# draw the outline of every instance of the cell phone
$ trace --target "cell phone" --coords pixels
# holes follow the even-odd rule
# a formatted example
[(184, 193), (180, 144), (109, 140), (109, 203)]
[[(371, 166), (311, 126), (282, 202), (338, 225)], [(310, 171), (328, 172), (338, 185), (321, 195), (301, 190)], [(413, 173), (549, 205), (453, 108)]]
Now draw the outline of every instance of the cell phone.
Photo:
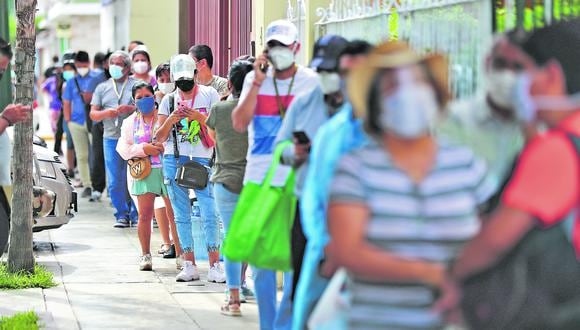
[(179, 101), (178, 104), (178, 111), (182, 112), (185, 109), (189, 106), (189, 103), (186, 101)]
[(309, 144), (310, 142), (310, 140), (304, 131), (297, 131), (293, 132), (293, 134), (294, 138), (298, 141), (299, 144)]
[[(268, 68), (269, 64), (267, 63), (260, 65), (260, 69), (263, 73), (267, 73)], [(271, 59), (268, 56), (268, 51), (266, 48), (263, 52), (263, 54), (265, 54), (268, 58), (269, 61)]]

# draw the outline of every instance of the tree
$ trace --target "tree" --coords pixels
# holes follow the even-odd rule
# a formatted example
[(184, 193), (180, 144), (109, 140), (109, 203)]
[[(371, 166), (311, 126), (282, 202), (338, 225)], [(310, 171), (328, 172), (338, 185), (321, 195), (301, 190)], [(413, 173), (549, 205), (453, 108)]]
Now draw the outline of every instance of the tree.
[[(33, 133), (32, 116), (26, 121), (16, 124), (13, 151), (13, 189), (10, 240), (8, 255), (8, 269), (12, 272), (24, 271), (29, 272), (34, 272), (33, 239), (32, 229), (33, 223), (32, 211), (33, 177), (32, 169), (33, 163)], [(32, 106), (33, 96), (35, 53), (35, 16), (37, 0), (15, 0), (15, 5), (17, 21), (17, 27), (15, 51), (15, 64), (16, 82), (15, 103)]]

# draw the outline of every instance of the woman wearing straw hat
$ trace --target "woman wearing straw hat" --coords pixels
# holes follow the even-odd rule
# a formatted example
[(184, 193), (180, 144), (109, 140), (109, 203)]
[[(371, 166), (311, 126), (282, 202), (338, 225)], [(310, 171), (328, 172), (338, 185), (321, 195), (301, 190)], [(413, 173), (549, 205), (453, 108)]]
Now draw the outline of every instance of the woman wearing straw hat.
[(446, 61), (441, 55), (419, 56), (405, 43), (389, 42), (380, 45), (370, 53), (368, 60), (352, 71), (348, 84), (349, 96), (356, 114), (363, 119), (365, 130), (371, 138), (369, 144), (344, 156), (339, 163), (331, 189), (328, 220), (331, 237), (329, 258), (348, 270), (353, 280), (350, 286), (352, 301), (349, 317), (350, 328), (381, 329), (403, 328), (422, 329), (437, 329), (443, 326), (442, 317), (433, 311), (432, 306), (443, 281), (446, 263), (453, 259), (463, 244), (478, 232), (480, 225), (477, 208), (492, 193), (493, 187), (487, 183), (485, 166), (469, 149), (445, 144), (431, 133), (449, 98)]

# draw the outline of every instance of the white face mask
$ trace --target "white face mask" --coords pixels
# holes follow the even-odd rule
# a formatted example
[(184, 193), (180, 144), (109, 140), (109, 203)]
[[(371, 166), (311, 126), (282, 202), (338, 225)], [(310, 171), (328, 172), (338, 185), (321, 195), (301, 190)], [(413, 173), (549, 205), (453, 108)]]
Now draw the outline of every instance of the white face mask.
[(133, 69), (134, 73), (141, 74), (143, 74), (147, 72), (149, 68), (149, 66), (147, 62), (141, 61), (139, 62), (134, 62), (133, 65)]
[(386, 130), (390, 131), (403, 138), (414, 139), (430, 132), (435, 123), (437, 115), (438, 105), (433, 89), (429, 86), (424, 84), (417, 84), (410, 82), (400, 84), (400, 85), (394, 94), (388, 96), (383, 99), (383, 108), (379, 119), (381, 127)]
[(283, 71), (289, 68), (294, 64), (295, 60), (295, 55), (291, 49), (287, 47), (274, 47), (268, 50), (268, 56), (272, 62), (274, 68), (278, 71)]
[(492, 101), (499, 106), (505, 108), (513, 108), (513, 90), (517, 82), (518, 75), (514, 72), (509, 70), (492, 70), (487, 74), (486, 79), (487, 86), (486, 87), (487, 92)]
[(175, 89), (175, 84), (173, 83), (158, 83), (158, 86), (157, 84), (159, 91), (160, 91), (164, 94), (168, 94), (174, 91)]
[(89, 68), (83, 67), (77, 69), (78, 74), (82, 77), (86, 76), (89, 72)]
[(320, 72), (319, 75), (322, 90), (325, 95), (331, 94), (335, 93), (339, 91), (341, 87), (341, 79), (339, 74), (335, 72)]
[(517, 118), (526, 123), (532, 123), (536, 118), (538, 111), (577, 111), (580, 107), (580, 92), (573, 95), (559, 96), (541, 95), (533, 96), (529, 93), (531, 92), (532, 79), (529, 74), (523, 73), (518, 76), (516, 84), (512, 90), (513, 99), (513, 106), (516, 111)]

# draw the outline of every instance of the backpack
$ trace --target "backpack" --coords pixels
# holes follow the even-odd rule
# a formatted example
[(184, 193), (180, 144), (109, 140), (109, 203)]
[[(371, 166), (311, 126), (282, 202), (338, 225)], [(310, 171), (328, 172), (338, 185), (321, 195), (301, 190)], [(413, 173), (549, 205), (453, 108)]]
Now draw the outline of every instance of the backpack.
[[(464, 281), (462, 308), (465, 320), (470, 329), (482, 330), (521, 329), (580, 329), (580, 263), (577, 259), (573, 246), (567, 236), (565, 222), (561, 220), (558, 224), (546, 229), (534, 228), (495, 266)], [(579, 161), (580, 159), (580, 137), (569, 136), (577, 151)]]

